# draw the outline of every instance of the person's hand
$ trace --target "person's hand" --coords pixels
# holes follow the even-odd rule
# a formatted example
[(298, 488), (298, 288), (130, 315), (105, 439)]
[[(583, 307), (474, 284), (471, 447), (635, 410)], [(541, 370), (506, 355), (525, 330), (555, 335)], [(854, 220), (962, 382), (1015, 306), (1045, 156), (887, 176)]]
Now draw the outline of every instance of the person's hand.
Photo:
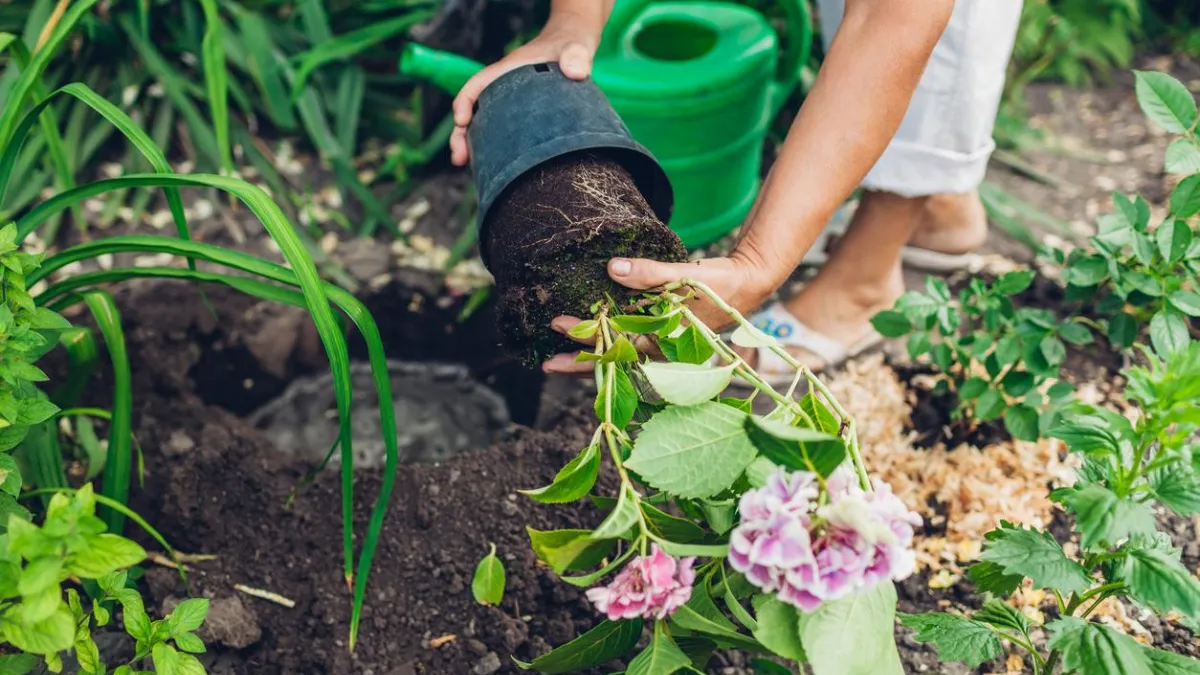
[[(765, 279), (763, 268), (735, 252), (731, 257), (707, 259), (685, 263), (664, 263), (651, 260), (615, 258), (609, 261), (608, 268), (610, 277), (622, 285), (639, 290), (648, 290), (682, 279), (691, 279), (705, 284), (734, 309), (744, 313), (757, 307), (774, 289), (771, 280)], [(726, 327), (733, 321), (728, 314), (701, 295), (691, 302), (691, 308), (705, 325), (716, 331)], [(593, 373), (594, 364), (590, 362), (575, 362), (576, 353), (555, 355), (542, 364), (545, 373), (585, 375)], [(580, 319), (576, 317), (559, 316), (551, 322), (551, 328), (565, 335)], [(651, 353), (655, 351), (650, 337), (640, 335), (635, 345), (640, 351)], [(594, 339), (577, 340), (583, 344), (594, 344)]]
[(502, 75), (523, 65), (551, 62), (557, 62), (564, 75), (573, 80), (584, 80), (590, 75), (594, 56), (599, 40), (599, 33), (578, 27), (578, 22), (567, 16), (553, 18), (537, 37), (481, 71), (468, 80), (453, 101), (453, 110), (455, 127), (450, 138), (451, 160), (454, 165), (465, 166), (469, 159), (466, 131), (472, 116), (475, 103), (485, 88)]

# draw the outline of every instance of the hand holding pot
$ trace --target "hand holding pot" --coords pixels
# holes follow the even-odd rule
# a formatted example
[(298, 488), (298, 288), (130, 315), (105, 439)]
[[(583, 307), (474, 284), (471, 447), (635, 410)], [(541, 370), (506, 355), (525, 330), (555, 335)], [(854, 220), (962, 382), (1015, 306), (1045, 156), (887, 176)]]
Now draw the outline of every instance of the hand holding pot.
[[(637, 290), (647, 290), (682, 279), (693, 279), (709, 286), (715, 293), (740, 312), (744, 313), (757, 307), (775, 288), (774, 278), (765, 267), (756, 264), (745, 254), (735, 251), (731, 256), (684, 263), (667, 263), (644, 259), (614, 258), (608, 262), (609, 277), (623, 285)], [(549, 373), (588, 375), (593, 374), (594, 364), (589, 362), (576, 363), (576, 353), (555, 355), (543, 364), (543, 371)], [(716, 331), (726, 327), (731, 321), (730, 316), (705, 299), (697, 299), (692, 302), (692, 309), (705, 324)], [(555, 319), (551, 324), (554, 330), (565, 335), (581, 319), (563, 316)], [(658, 353), (652, 339), (646, 336), (638, 336), (635, 346), (642, 352), (653, 356)], [(584, 345), (591, 342), (580, 340)]]
[[(451, 159), (453, 164), (464, 167), (469, 159), (466, 131), (471, 119), (475, 103), (484, 89), (503, 74), (521, 66), (542, 63), (557, 62), (563, 74), (574, 80), (583, 80), (590, 75), (594, 56), (607, 13), (597, 22), (596, 17), (582, 16), (572, 11), (555, 11), (551, 16), (544, 29), (537, 37), (473, 76), (460, 90), (453, 103), (455, 127), (450, 139)], [(610, 4), (601, 2), (594, 4), (601, 6)]]

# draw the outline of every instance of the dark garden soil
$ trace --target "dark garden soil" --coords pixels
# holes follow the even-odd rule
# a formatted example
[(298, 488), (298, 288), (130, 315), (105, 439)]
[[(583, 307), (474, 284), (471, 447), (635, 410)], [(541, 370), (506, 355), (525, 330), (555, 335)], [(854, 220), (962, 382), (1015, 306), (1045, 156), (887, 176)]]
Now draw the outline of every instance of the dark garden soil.
[(612, 281), (607, 272), (607, 261), (614, 257), (648, 258), (672, 262), (686, 260), (686, 251), (678, 236), (657, 218), (635, 185), (631, 176), (616, 160), (592, 153), (574, 153), (539, 166), (520, 178), (501, 195), (489, 214), (485, 227), (484, 258), (496, 280), (496, 291), (500, 298), (498, 315), (504, 346), (532, 367), (556, 352), (574, 350), (578, 345), (549, 328), (551, 320), (559, 315), (586, 316), (591, 305), (608, 294), (621, 303), (637, 293)]

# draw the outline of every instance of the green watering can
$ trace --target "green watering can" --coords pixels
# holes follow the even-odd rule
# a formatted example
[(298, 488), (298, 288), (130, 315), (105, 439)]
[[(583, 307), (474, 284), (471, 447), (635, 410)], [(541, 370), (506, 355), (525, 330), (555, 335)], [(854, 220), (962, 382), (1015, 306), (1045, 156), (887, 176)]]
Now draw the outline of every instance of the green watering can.
[[(669, 225), (689, 248), (708, 244), (737, 228), (750, 210), (759, 188), (762, 146), (770, 123), (797, 83), (811, 46), (812, 32), (807, 0), (784, 0), (790, 37), (787, 51), (780, 58), (778, 37), (763, 15), (749, 8), (727, 2), (618, 0), (606, 27), (594, 63), (593, 78), (637, 141), (651, 151), (665, 170), (675, 193), (675, 209)], [(400, 72), (427, 80), (453, 94), (483, 65), (463, 57), (410, 43), (400, 59)]]

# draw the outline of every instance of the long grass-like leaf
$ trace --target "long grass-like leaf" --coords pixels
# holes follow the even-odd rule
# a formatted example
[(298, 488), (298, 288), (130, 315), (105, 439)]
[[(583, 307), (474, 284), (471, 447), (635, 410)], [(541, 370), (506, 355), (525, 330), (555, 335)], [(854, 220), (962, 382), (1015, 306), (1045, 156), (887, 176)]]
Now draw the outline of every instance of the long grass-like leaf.
[(300, 17), (310, 44), (323, 44), (333, 39), (333, 35), (329, 20), (321, 0), (301, 0), (297, 3)]
[(414, 11), (405, 15), (374, 23), (334, 38), (317, 42), (314, 48), (295, 57), (297, 62), (296, 75), (292, 88), (292, 97), (297, 97), (313, 71), (325, 64), (354, 56), (375, 45), (401, 33), (433, 16), (434, 12), (424, 11)]
[(76, 442), (83, 450), (87, 457), (87, 466), (84, 479), (89, 481), (95, 479), (101, 472), (106, 464), (107, 454), (96, 435), (93, 424), (89, 416), (83, 415), (75, 415), (74, 425)]
[[(114, 299), (106, 290), (90, 290), (81, 294), (95, 321), (108, 351), (113, 373), (113, 392), (112, 421), (109, 428), (108, 449), (102, 480), (101, 493), (122, 504), (127, 504), (132, 463), (132, 389), (131, 374), (123, 328)], [(107, 509), (101, 514), (110, 531), (119, 534), (123, 532), (125, 516), (118, 511)]]
[(312, 260), (307, 254), (294, 229), (279, 208), (262, 189), (240, 179), (200, 174), (185, 176), (160, 174), (142, 175), (135, 174), (80, 186), (68, 192), (56, 195), (37, 205), (17, 221), (18, 237), (23, 237), (45, 219), (69, 205), (108, 191), (131, 187), (210, 187), (224, 191), (238, 198), (251, 210), (278, 245), (286, 261), (293, 270), (328, 356), (335, 385), (342, 453), (343, 509), (345, 573), (348, 586), (353, 583), (353, 548), (350, 533), (352, 529), (353, 458), (351, 434), (351, 393), (348, 349), (329, 303), (329, 296)]
[(336, 137), (343, 148), (352, 154), (357, 146), (357, 133), (360, 125), (362, 108), (365, 92), (365, 75), (362, 69), (355, 66), (347, 68), (340, 79), (337, 96), (337, 104), (334, 111)]
[(222, 168), (227, 173), (232, 174), (235, 170), (230, 139), (230, 132), (228, 110), (228, 74), (226, 69), (225, 54), (222, 38), (224, 30), (216, 0), (199, 0), (205, 14), (205, 31), (202, 43), (202, 61), (208, 96), (208, 101)]
[(68, 486), (58, 434), (57, 423), (55, 418), (32, 426), (19, 447), (29, 470), (28, 480), (37, 487), (56, 488)]
[(70, 408), (77, 404), (90, 378), (95, 372), (98, 361), (98, 350), (94, 336), (90, 329), (79, 327), (72, 327), (60, 332), (59, 343), (63, 346), (68, 358), (68, 369), (65, 381), (52, 394), (53, 401), (62, 408)]
[(296, 123), (296, 119), (288, 93), (277, 66), (277, 55), (280, 51), (272, 39), (263, 19), (259, 13), (245, 10), (235, 3), (230, 5), (242, 37), (248, 55), (247, 70), (262, 94), (266, 111), (274, 124), (286, 130), (294, 129)]
[[(368, 578), (392, 492), (399, 460), (391, 385), (382, 340), (376, 324), (364, 305), (351, 294), (331, 284), (322, 282), (329, 297), (355, 324), (366, 343), (380, 411), (381, 431), (385, 446), (385, 469), (379, 496), (374, 506), (357, 568), (350, 634), (352, 647), (356, 637)], [(82, 245), (50, 259), (42, 269), (55, 269), (74, 260), (106, 253), (131, 252), (169, 252), (179, 256), (190, 256), (293, 286), (298, 283), (295, 274), (289, 269), (238, 251), (231, 251), (203, 243), (146, 236), (111, 237)], [(294, 292), (262, 281), (242, 277), (176, 268), (132, 268), (80, 274), (64, 280), (46, 289), (38, 298), (39, 303), (74, 294), (77, 289), (136, 276), (156, 276), (207, 281), (224, 284), (260, 298), (291, 304), (299, 302)], [(343, 472), (347, 470), (344, 455), (352, 449), (342, 444)], [(343, 477), (343, 499), (347, 493), (344, 472)]]

